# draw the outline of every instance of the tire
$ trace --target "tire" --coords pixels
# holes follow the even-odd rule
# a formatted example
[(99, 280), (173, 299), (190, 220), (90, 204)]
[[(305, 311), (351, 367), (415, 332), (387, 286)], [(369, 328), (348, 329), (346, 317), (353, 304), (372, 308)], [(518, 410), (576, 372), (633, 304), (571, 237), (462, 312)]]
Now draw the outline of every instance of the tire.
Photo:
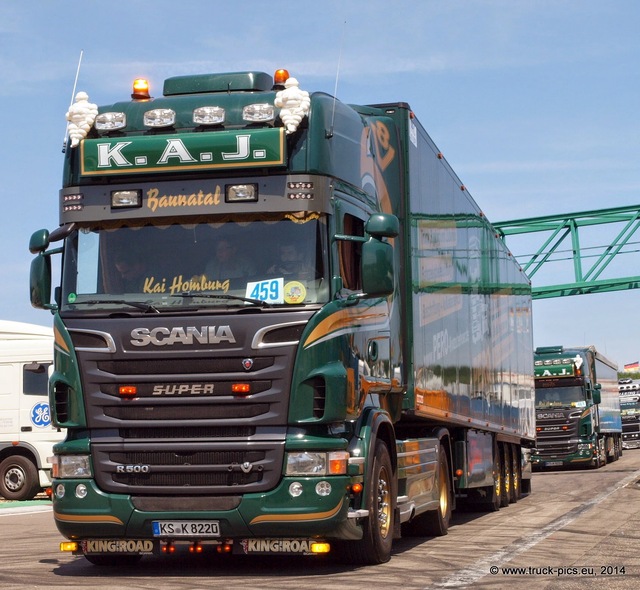
[(501, 507), (509, 506), (512, 490), (511, 454), (509, 444), (499, 444), (501, 463), (501, 476), (500, 503)]
[(84, 555), (85, 559), (94, 565), (108, 567), (123, 567), (132, 566), (138, 563), (142, 559), (142, 555)]
[(356, 541), (341, 542), (337, 544), (339, 551), (337, 556), (342, 562), (355, 564), (374, 565), (384, 563), (390, 560), (393, 537), (394, 525), (396, 490), (395, 477), (393, 472), (390, 455), (387, 446), (379, 440), (375, 446), (372, 468), (365, 490), (365, 505), (370, 514), (363, 519), (363, 539)]
[(450, 483), (448, 458), (441, 445), (441, 451), (438, 468), (437, 489), (439, 505), (437, 510), (426, 512), (415, 517), (404, 528), (408, 536), (426, 537), (447, 535), (452, 513), (452, 496)]
[(510, 503), (516, 503), (521, 498), (522, 490), (522, 480), (520, 464), (520, 450), (517, 445), (513, 445), (510, 447), (511, 451), (511, 488)]
[(481, 489), (486, 493), (488, 500), (483, 502), (479, 505), (482, 510), (490, 512), (495, 512), (499, 510), (502, 504), (501, 499), (502, 491), (504, 487), (502, 483), (502, 475), (503, 471), (501, 457), (498, 447), (496, 445), (494, 452), (493, 476), (494, 481), (493, 485)]
[(16, 455), (5, 458), (0, 464), (0, 495), (6, 499), (19, 501), (32, 499), (40, 492), (40, 486), (38, 472), (36, 467), (33, 462), (24, 456)]

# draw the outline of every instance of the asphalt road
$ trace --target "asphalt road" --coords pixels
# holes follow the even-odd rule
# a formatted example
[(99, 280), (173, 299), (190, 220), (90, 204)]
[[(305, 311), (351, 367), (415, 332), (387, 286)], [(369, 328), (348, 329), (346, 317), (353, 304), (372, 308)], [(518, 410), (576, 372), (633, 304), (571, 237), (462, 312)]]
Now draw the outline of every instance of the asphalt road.
[(93, 566), (83, 558), (60, 553), (58, 549), (61, 538), (54, 525), (49, 502), (45, 500), (26, 503), (0, 503), (0, 587), (4, 590), (46, 589), (139, 590), (196, 590), (210, 588), (323, 590), (393, 588), (407, 590), (453, 588), (499, 589), (504, 588), (551, 589), (635, 589), (640, 587), (640, 450), (625, 451), (622, 459), (596, 471), (568, 471), (534, 474), (532, 494), (496, 513), (463, 513), (455, 515), (447, 537), (428, 539), (402, 539), (396, 542), (391, 562), (379, 566), (351, 567), (337, 564), (322, 558), (276, 557), (222, 557), (217, 555), (146, 557), (135, 567), (110, 569)]

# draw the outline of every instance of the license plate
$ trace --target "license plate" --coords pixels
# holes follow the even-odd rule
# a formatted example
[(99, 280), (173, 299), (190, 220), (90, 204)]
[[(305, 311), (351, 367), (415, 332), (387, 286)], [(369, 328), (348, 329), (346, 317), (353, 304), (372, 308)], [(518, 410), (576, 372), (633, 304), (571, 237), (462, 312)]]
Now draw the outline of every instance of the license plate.
[(552, 467), (558, 466), (562, 466), (562, 461), (547, 461), (546, 463), (545, 461), (545, 466)]
[(199, 538), (206, 537), (220, 537), (219, 521), (152, 521), (153, 537), (195, 537)]

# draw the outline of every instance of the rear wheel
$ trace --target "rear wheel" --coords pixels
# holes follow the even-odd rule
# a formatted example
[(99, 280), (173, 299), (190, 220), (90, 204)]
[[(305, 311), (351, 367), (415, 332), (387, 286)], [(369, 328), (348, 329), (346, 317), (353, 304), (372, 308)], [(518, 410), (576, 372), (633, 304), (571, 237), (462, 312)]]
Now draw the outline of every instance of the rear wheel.
[(501, 444), (499, 445), (501, 460), (501, 476), (500, 501), (501, 507), (505, 507), (509, 505), (512, 491), (511, 453), (509, 445), (505, 444)]
[(511, 465), (510, 469), (511, 473), (511, 488), (510, 501), (515, 504), (521, 497), (522, 480), (520, 466), (520, 456), (519, 447), (516, 445), (511, 445)]
[(496, 446), (494, 451), (493, 476), (494, 481), (492, 486), (489, 486), (481, 489), (486, 493), (486, 500), (480, 504), (481, 509), (492, 512), (498, 511), (501, 506), (501, 496), (503, 488), (503, 471), (501, 458), (501, 454), (499, 451), (499, 447)]
[(37, 468), (32, 461), (25, 457), (18, 455), (5, 458), (0, 464), (0, 495), (9, 500), (28, 500), (34, 498), (40, 490), (40, 487)]
[(384, 442), (378, 441), (375, 447), (375, 453), (371, 473), (366, 488), (366, 508), (369, 513), (363, 520), (363, 538), (358, 541), (350, 541), (337, 544), (340, 552), (339, 558), (344, 562), (371, 565), (385, 563), (390, 559), (393, 537), (395, 489), (394, 476), (389, 452)]

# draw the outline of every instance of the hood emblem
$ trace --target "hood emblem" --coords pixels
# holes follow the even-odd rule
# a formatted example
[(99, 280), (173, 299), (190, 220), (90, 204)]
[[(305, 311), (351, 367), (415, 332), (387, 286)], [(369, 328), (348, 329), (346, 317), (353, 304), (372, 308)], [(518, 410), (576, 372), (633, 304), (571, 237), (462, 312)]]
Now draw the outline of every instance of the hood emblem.
[(240, 467), (242, 471), (246, 474), (250, 473), (252, 470), (253, 466), (250, 462), (246, 461), (240, 466)]
[(254, 360), (250, 358), (246, 358), (242, 360), (242, 365), (245, 370), (248, 371), (253, 367), (254, 361)]

